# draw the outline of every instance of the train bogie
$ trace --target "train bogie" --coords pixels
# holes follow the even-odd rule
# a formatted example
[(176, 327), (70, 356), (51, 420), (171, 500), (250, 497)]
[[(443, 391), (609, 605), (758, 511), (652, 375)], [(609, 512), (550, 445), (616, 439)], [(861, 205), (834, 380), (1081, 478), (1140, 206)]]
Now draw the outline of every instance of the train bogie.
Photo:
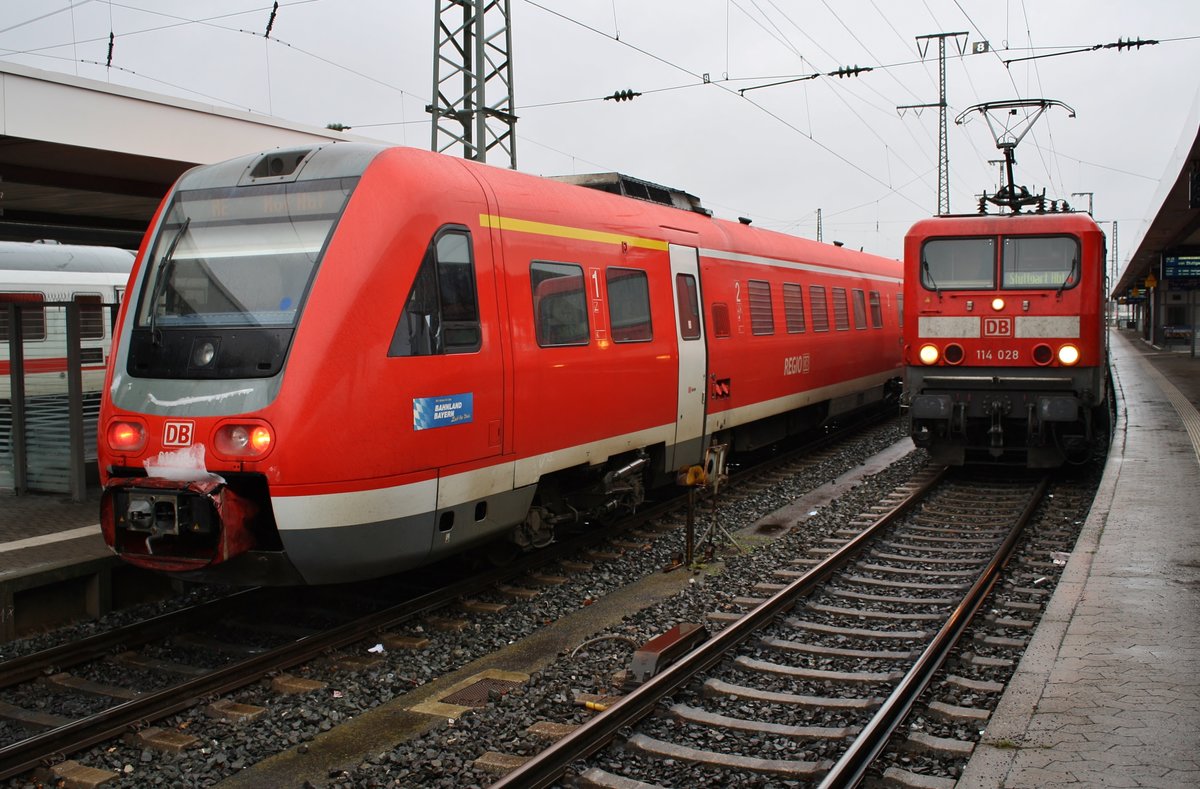
[[(185, 174), (159, 210), (124, 309), (103, 414), (104, 535), (120, 556), (143, 566), (204, 578), (244, 582), (327, 583), (396, 572), (501, 536), (524, 548), (548, 543), (557, 523), (606, 517), (638, 506), (650, 488), (701, 462), (714, 440), (753, 445), (881, 397), (900, 366), (899, 263), (713, 219), (705, 215), (413, 150), (339, 144), (249, 157)], [(828, 311), (811, 300), (818, 291), (837, 294)]]

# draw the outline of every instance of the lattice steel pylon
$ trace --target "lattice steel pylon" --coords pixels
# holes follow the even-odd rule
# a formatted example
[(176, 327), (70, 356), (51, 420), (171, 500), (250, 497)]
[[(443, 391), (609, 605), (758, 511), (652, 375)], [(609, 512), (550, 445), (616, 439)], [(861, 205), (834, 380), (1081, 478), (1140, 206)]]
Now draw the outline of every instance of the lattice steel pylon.
[(516, 146), (510, 16), (508, 0), (434, 0), (436, 5), (433, 86), (434, 103), (425, 108), (433, 115), (431, 150), (444, 153), (460, 145), (463, 158), (485, 162), (489, 151), (498, 148), (508, 155), (510, 168), (516, 169)]
[(938, 174), (938, 215), (948, 215), (950, 211), (949, 166), (947, 116), (946, 73), (946, 38), (954, 38), (958, 46), (959, 54), (963, 54), (968, 32), (961, 32), (930, 34), (916, 37), (919, 53), (923, 60), (927, 54), (929, 41), (935, 39), (939, 42), (939, 101), (935, 104), (904, 105), (897, 108), (902, 111), (906, 109), (919, 109), (935, 107), (939, 109), (939, 151)]

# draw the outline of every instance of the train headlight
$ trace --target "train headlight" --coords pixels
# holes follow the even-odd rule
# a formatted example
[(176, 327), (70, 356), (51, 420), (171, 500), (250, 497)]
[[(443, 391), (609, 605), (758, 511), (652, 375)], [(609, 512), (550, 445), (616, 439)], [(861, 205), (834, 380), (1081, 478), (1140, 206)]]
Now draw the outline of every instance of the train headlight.
[(943, 355), (946, 363), (952, 365), (957, 365), (961, 363), (965, 357), (965, 353), (963, 347), (956, 343), (951, 343), (945, 347)]
[(1067, 344), (1060, 347), (1058, 351), (1058, 358), (1060, 363), (1065, 366), (1073, 366), (1080, 360), (1080, 353), (1078, 348), (1071, 344)]
[(939, 352), (936, 346), (929, 344), (925, 344), (919, 350), (919, 358), (922, 363), (928, 365), (934, 365), (938, 360), (939, 356)]
[(265, 456), (270, 450), (274, 442), (273, 430), (264, 423), (227, 423), (218, 427), (214, 435), (213, 449), (218, 455), (228, 459), (240, 460), (245, 459), (257, 460)]
[(1005, 302), (1003, 298), (997, 297), (992, 300), (991, 305), (994, 311), (999, 311), (1003, 310), (1005, 306)]
[(130, 420), (119, 420), (110, 423), (106, 432), (108, 446), (115, 452), (125, 454), (135, 454), (139, 452), (145, 447), (147, 439), (147, 433), (144, 425), (136, 421)]

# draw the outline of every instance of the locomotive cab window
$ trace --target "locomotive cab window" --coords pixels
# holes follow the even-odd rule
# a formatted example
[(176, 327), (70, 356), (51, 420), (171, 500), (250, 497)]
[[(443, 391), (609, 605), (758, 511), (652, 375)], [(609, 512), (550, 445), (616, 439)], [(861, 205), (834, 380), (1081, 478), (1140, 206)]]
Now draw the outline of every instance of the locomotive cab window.
[(1078, 241), (1072, 237), (1063, 236), (1059, 237), (1014, 237), (1004, 238), (1002, 243), (1003, 257), (1001, 262), (1002, 286), (1007, 289), (1035, 288), (1040, 289), (1064, 289), (1073, 287), (1078, 283), (1080, 252)]
[(482, 346), (470, 236), (466, 229), (448, 228), (439, 232), (426, 251), (394, 333), (388, 355), (395, 357), (475, 352)]
[(560, 263), (534, 261), (530, 268), (536, 338), (541, 347), (584, 345), (588, 344), (589, 330), (587, 315), (587, 300), (583, 270), (579, 265)]
[(989, 289), (995, 287), (995, 239), (988, 237), (957, 239), (931, 239), (924, 244), (921, 251), (921, 283), (926, 289), (935, 291), (963, 289)]
[(609, 268), (606, 272), (606, 282), (610, 324), (613, 341), (618, 343), (631, 342), (645, 342), (653, 340), (647, 275), (644, 271), (631, 269)]

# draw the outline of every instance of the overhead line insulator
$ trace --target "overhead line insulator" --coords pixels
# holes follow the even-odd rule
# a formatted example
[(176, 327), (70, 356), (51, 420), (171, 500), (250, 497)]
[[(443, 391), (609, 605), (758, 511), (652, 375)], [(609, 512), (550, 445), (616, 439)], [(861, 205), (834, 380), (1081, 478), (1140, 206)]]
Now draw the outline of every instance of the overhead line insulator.
[(1144, 40), (1140, 38), (1127, 40), (1118, 38), (1118, 42), (1104, 45), (1104, 48), (1115, 48), (1119, 51), (1126, 49), (1139, 49), (1143, 46), (1156, 45), (1160, 42), (1156, 40)]
[(619, 90), (608, 96), (604, 96), (604, 100), (613, 100), (618, 102), (628, 100), (633, 100), (634, 98), (643, 95), (639, 92), (636, 92), (630, 89), (623, 90)]
[(836, 71), (827, 73), (826, 76), (836, 76), (840, 78), (849, 77), (856, 77), (863, 73), (872, 71), (874, 67), (860, 67), (856, 65), (852, 67), (845, 66), (838, 69)]

